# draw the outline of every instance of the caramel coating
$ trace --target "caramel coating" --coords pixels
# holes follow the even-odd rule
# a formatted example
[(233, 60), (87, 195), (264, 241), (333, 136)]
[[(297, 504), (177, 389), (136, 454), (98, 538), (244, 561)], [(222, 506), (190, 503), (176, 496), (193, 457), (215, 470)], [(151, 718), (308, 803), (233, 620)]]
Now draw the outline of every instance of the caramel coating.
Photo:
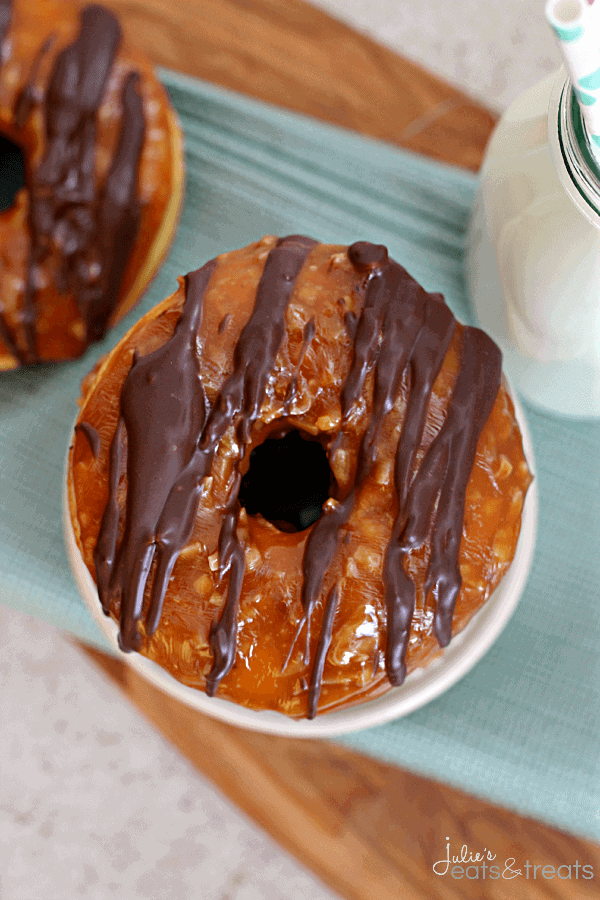
[[(316, 245), (298, 277), (286, 315), (287, 333), (268, 382), (265, 399), (243, 459), (247, 468), (250, 451), (276, 430), (296, 428), (319, 438), (327, 450), (335, 485), (326, 504), (336, 504), (353, 485), (359, 443), (370, 415), (374, 374), (368, 374), (361, 398), (341, 431), (340, 393), (352, 361), (353, 343), (347, 323), (360, 313), (363, 296), (359, 277), (342, 246)], [(313, 615), (311, 658), (315, 655), (325, 598), (338, 581), (340, 600), (324, 670), (319, 712), (370, 699), (391, 688), (384, 667), (386, 624), (382, 567), (395, 516), (394, 457), (406, 406), (408, 381), (405, 375), (396, 403), (384, 420), (373, 469), (360, 490)], [(258, 515), (250, 516), (241, 510), (237, 534), (244, 548), (246, 567), (238, 618), (237, 653), (234, 666), (220, 684), (218, 695), (254, 709), (274, 709), (293, 717), (306, 715), (310, 668), (302, 660), (303, 641), (297, 642), (288, 665), (283, 669), (301, 618), (302, 555), (310, 530), (286, 534)], [(458, 633), (485, 602), (510, 565), (518, 542), (524, 498), (531, 480), (511, 399), (502, 386), (478, 443), (476, 459), (468, 485), (459, 561), (463, 582), (454, 613), (453, 634)], [(218, 582), (217, 543), (238, 456), (235, 429), (232, 425), (218, 447), (210, 475), (206, 478), (192, 536), (175, 564), (158, 629), (150, 640), (144, 638), (141, 651), (186, 684), (204, 690), (212, 659), (208, 643), (209, 630), (223, 603), (227, 579)], [(73, 528), (84, 562), (95, 579), (93, 555), (108, 494), (108, 454), (119, 416), (119, 396), (135, 350), (144, 357), (171, 337), (184, 301), (183, 282), (178, 291), (145, 316), (84, 383), (79, 420), (98, 430), (101, 446), (96, 458), (83, 431), (76, 430), (69, 462), (69, 494)], [(252, 308), (265, 260), (278, 239), (269, 236), (248, 247), (220, 256), (204, 298), (204, 312), (197, 340), (200, 376), (211, 406), (233, 366), (233, 349)], [(406, 567), (418, 590), (407, 655), (408, 672), (427, 663), (441, 651), (432, 633), (432, 599), (424, 597), (424, 585), (430, 542), (409, 554)], [(429, 402), (426, 426), (416, 460), (417, 467), (444, 420), (459, 367), (461, 325), (457, 327)], [(122, 466), (117, 500), (123, 512), (128, 479)], [(297, 373), (297, 391), (286, 409), (287, 386)], [(304, 328), (314, 316), (315, 336), (304, 346)], [(144, 595), (148, 603), (152, 572)], [(118, 620), (118, 601), (110, 612)]]
[[(17, 193), (13, 206), (0, 213), (0, 295), (2, 312), (22, 351), (27, 350), (21, 320), (31, 242), (28, 221), (31, 174), (41, 161), (46, 143), (41, 105), (55, 59), (78, 35), (80, 9), (60, 0), (13, 0), (11, 24), (7, 34), (4, 59), (0, 65), (0, 132), (19, 146), (24, 156), (26, 186)], [(117, 302), (108, 327), (112, 327), (134, 306), (153, 276), (167, 249), (174, 232), (183, 191), (183, 157), (181, 133), (166, 91), (156, 78), (148, 60), (129, 46), (123, 35), (98, 113), (94, 164), (96, 185), (101, 188), (112, 159), (122, 116), (121, 93), (128, 72), (139, 71), (145, 126), (145, 136), (138, 173), (138, 192), (141, 209), (140, 227), (121, 282)], [(79, 311), (73, 291), (59, 290), (54, 278), (60, 266), (61, 248), (56, 244), (35, 273), (36, 338), (38, 362), (69, 360), (79, 357), (88, 346), (85, 323)], [(47, 39), (54, 37), (43, 56), (34, 83), (35, 106), (22, 128), (15, 123), (15, 107), (29, 78), (36, 55)], [(0, 337), (0, 371), (17, 368), (20, 362)]]

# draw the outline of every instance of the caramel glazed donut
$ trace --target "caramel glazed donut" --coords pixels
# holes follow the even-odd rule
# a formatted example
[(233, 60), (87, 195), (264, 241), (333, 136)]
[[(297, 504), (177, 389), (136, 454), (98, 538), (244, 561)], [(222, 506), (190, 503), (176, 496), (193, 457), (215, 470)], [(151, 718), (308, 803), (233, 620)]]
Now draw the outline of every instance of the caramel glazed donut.
[(11, 208), (0, 213), (0, 368), (76, 358), (134, 305), (156, 271), (174, 232), (183, 189), (182, 138), (166, 93), (156, 79), (148, 61), (126, 47), (117, 18), (102, 6), (90, 5), (81, 12), (57, 0), (0, 0), (0, 131), (23, 151), (26, 187), (19, 191)]
[[(143, 317), (83, 384), (82, 406), (69, 455), (68, 493), (73, 530), (82, 559), (96, 581), (103, 610), (118, 622), (121, 649), (141, 651), (184, 683), (256, 709), (270, 708), (298, 717), (369, 699), (403, 682), (406, 672), (431, 660), (483, 604), (510, 565), (519, 535), (524, 498), (531, 480), (511, 400), (501, 382), (501, 351), (480, 329), (459, 325), (440, 294), (429, 294), (379, 246), (363, 242), (346, 247), (319, 244), (307, 237), (267, 237), (244, 249), (223, 254), (180, 280), (179, 290)], [(328, 477), (312, 523), (256, 507), (249, 488), (259, 454), (293, 439), (300, 449), (292, 471), (284, 471), (281, 490), (293, 490), (312, 451), (323, 454)], [(277, 451), (263, 467), (267, 482), (277, 478)]]

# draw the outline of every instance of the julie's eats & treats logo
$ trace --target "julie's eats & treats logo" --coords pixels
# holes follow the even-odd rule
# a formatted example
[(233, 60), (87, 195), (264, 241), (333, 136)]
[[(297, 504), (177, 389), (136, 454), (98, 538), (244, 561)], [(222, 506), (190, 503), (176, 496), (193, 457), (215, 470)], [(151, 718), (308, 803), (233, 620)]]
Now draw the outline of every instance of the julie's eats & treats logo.
[(545, 864), (535, 864), (528, 860), (519, 863), (512, 857), (500, 861), (496, 854), (484, 847), (482, 851), (472, 852), (467, 845), (463, 844), (458, 853), (451, 851), (450, 838), (446, 837), (446, 850), (444, 858), (433, 863), (433, 872), (438, 876), (448, 876), (456, 880), (466, 879), (471, 880), (490, 880), (522, 878), (528, 880), (551, 880), (557, 878), (561, 880), (588, 880), (594, 877), (593, 866), (580, 863), (577, 859), (574, 863), (556, 866)]

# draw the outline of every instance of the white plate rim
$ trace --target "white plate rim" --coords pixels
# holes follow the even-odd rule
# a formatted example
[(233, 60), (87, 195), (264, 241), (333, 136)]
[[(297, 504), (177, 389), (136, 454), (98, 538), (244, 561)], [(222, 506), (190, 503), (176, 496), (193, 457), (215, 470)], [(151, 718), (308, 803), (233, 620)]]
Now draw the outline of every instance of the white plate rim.
[(63, 484), (63, 529), (68, 560), (81, 597), (101, 631), (121, 658), (143, 677), (164, 692), (198, 711), (233, 725), (268, 734), (298, 738), (333, 737), (378, 726), (408, 715), (435, 699), (459, 681), (482, 659), (498, 638), (512, 617), (526, 585), (534, 555), (538, 513), (538, 493), (532, 440), (522, 407), (504, 374), (506, 386), (514, 405), (516, 418), (521, 432), (524, 453), (530, 470), (534, 478), (524, 502), (519, 540), (511, 566), (491, 596), (465, 627), (431, 663), (410, 673), (402, 686), (392, 688), (382, 696), (348, 708), (320, 715), (313, 719), (293, 719), (274, 711), (255, 711), (220, 698), (210, 698), (202, 691), (182, 684), (151, 660), (136, 653), (125, 653), (120, 650), (117, 639), (118, 625), (102, 612), (96, 586), (80, 555), (70, 517), (67, 481), (68, 451)]

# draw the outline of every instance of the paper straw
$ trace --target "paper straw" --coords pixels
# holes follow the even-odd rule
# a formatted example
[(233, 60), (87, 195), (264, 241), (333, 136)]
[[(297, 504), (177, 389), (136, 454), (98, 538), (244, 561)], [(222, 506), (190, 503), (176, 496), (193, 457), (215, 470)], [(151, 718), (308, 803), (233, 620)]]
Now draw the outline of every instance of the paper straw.
[(546, 17), (558, 40), (564, 63), (572, 82), (595, 156), (600, 156), (600, 3), (593, 6), (586, 0), (548, 0), (546, 7)]

